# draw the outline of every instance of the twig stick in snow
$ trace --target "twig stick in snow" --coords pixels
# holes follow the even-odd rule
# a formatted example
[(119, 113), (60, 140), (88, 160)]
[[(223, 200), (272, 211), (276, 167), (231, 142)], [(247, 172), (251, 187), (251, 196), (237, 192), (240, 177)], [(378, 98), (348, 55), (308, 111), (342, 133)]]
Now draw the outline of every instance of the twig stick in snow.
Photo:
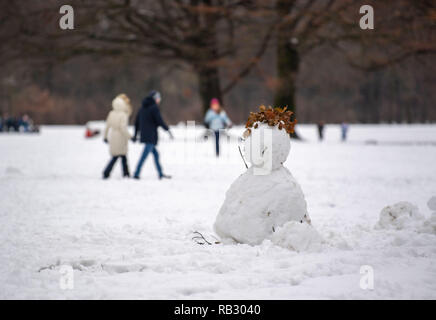
[(199, 232), (197, 231), (192, 232), (196, 235), (191, 239), (194, 240), (197, 244), (204, 245), (206, 242), (208, 245), (212, 245), (212, 243), (206, 240), (204, 236)]
[(248, 166), (242, 154), (240, 146), (238, 146), (239, 152), (243, 161), (245, 165), (246, 169), (248, 169)]
[(48, 270), (47, 269), (51, 270), (55, 269), (57, 265), (53, 264), (48, 266), (42, 267), (37, 271), (40, 272), (44, 270)]

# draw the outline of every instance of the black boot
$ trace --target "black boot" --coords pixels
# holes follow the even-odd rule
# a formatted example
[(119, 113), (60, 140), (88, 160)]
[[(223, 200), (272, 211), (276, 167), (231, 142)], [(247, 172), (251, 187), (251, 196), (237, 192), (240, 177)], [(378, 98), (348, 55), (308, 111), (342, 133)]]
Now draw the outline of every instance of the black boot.
[(105, 179), (109, 178), (111, 172), (118, 158), (118, 156), (114, 156), (110, 161), (105, 169), (103, 173), (103, 179)]
[(126, 156), (121, 156), (123, 172), (123, 177), (125, 177), (129, 178), (130, 176), (129, 170), (127, 162), (127, 160)]
[(166, 179), (171, 179), (172, 177), (173, 176), (163, 174), (159, 176), (159, 180)]

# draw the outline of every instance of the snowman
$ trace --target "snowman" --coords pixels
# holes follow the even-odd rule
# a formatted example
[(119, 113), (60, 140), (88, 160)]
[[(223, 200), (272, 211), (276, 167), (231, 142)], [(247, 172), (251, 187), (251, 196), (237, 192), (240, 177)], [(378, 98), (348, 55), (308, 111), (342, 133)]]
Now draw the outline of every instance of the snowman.
[(225, 200), (219, 212), (214, 225), (214, 230), (224, 241), (228, 240), (240, 243), (245, 243), (253, 245), (260, 244), (263, 240), (272, 238), (277, 230), (287, 223), (292, 221), (311, 224), (304, 195), (298, 183), (287, 168), (283, 166), (290, 152), (290, 135), (293, 131), (296, 121), (291, 121), (292, 112), (285, 109), (275, 108), (266, 108), (262, 106), (259, 112), (251, 114), (246, 126), (248, 128), (244, 134), (244, 148), (245, 158), (251, 165), (230, 187), (226, 194)]

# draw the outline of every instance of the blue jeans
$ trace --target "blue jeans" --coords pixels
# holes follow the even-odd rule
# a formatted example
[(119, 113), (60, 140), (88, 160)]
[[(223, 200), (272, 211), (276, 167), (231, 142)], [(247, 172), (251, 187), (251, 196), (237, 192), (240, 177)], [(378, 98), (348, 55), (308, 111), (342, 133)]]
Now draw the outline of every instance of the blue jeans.
[(135, 173), (135, 177), (139, 177), (139, 176), (142, 166), (151, 150), (152, 154), (153, 153), (155, 164), (160, 178), (163, 175), (161, 166), (159, 162), (159, 155), (155, 145), (153, 144), (148, 143), (146, 144), (145, 145), (144, 150), (138, 163)]

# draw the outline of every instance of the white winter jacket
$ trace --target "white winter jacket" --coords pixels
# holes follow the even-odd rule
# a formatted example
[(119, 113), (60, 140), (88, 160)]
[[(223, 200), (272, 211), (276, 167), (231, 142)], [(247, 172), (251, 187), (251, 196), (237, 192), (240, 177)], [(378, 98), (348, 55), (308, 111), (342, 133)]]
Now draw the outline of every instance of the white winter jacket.
[(113, 100), (112, 105), (113, 110), (108, 114), (106, 121), (106, 125), (104, 134), (104, 138), (108, 139), (110, 148), (110, 155), (115, 156), (126, 155), (128, 150), (128, 140), (132, 137), (128, 131), (128, 119), (131, 112), (130, 107), (121, 97), (118, 97)]

